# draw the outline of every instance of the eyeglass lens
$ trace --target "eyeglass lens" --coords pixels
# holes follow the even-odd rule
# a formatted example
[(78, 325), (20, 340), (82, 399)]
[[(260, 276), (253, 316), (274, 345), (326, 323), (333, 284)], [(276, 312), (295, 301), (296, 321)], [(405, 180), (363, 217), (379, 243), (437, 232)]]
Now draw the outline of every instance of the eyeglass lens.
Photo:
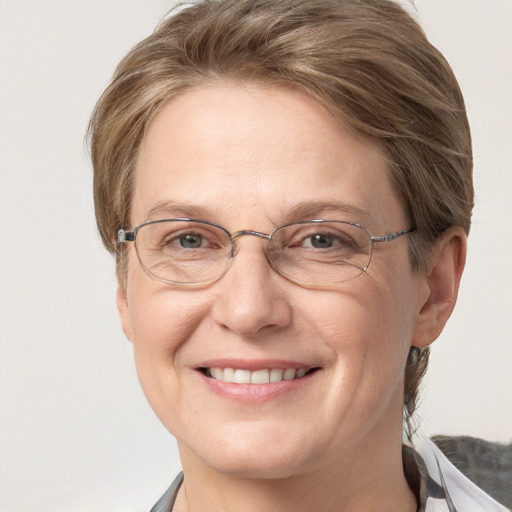
[[(372, 244), (369, 233), (363, 227), (339, 221), (313, 221), (292, 224), (278, 228), (273, 232), (266, 251), (267, 257), (274, 269), (287, 278), (300, 283), (315, 285), (333, 284), (352, 279), (365, 271), (370, 261)], [(137, 232), (135, 243), (138, 256), (143, 267), (150, 275), (165, 282), (182, 284), (205, 283), (212, 282), (220, 278), (227, 270), (235, 253), (235, 247), (230, 234), (221, 227), (204, 222), (172, 220), (161, 222), (152, 222), (142, 225)]]

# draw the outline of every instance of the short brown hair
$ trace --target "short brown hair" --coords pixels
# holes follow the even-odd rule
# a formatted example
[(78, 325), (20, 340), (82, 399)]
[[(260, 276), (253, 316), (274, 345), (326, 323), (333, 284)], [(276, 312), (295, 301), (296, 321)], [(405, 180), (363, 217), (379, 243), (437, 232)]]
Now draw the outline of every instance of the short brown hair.
[[(463, 98), (452, 70), (442, 55), (429, 43), (417, 22), (393, 0), (203, 0), (178, 10), (161, 23), (152, 34), (132, 49), (120, 63), (110, 84), (96, 105), (89, 126), (91, 152), (94, 170), (94, 194), (97, 223), (104, 245), (116, 256), (119, 279), (124, 280), (123, 250), (116, 242), (115, 234), (120, 227), (129, 227), (133, 178), (138, 151), (149, 123), (168, 101), (185, 90), (217, 79), (291, 86), (312, 96), (327, 107), (343, 124), (363, 136), (378, 141), (387, 155), (392, 179), (416, 232), (410, 238), (410, 254), (414, 270), (425, 270), (432, 247), (444, 231), (453, 226), (462, 226), (468, 233), (473, 202), (471, 139)], [(407, 366), (404, 402), (405, 415), (410, 432), (412, 415), (416, 407), (419, 384), (427, 368), (428, 349), (421, 353), (417, 364)]]

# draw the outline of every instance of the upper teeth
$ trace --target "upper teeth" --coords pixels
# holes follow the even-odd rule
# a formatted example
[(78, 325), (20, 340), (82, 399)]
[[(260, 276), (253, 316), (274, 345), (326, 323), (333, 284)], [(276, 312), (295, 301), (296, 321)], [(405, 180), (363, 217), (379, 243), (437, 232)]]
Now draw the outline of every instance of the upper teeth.
[(261, 384), (279, 382), (283, 380), (291, 380), (303, 377), (308, 370), (304, 368), (296, 369), (291, 368), (285, 369), (265, 369), (254, 371), (240, 369), (226, 368), (209, 368), (207, 374), (212, 378), (226, 382), (244, 384)]

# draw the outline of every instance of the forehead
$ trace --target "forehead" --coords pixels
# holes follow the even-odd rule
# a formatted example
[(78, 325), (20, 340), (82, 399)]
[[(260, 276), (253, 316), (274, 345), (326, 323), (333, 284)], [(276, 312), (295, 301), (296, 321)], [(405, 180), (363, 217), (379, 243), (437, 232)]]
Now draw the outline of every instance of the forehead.
[[(181, 216), (180, 208), (201, 213), (200, 217), (226, 223), (219, 215), (250, 221), (255, 215), (279, 224), (290, 211), (308, 211), (308, 203), (337, 206), (353, 217), (348, 220), (365, 221), (355, 216), (366, 216), (379, 226), (384, 211), (393, 216), (401, 216), (402, 209), (391, 186), (387, 162), (378, 144), (361, 139), (343, 127), (325, 107), (309, 96), (296, 90), (280, 87), (264, 88), (223, 83), (193, 89), (171, 100), (149, 126), (137, 160), (132, 216), (134, 222), (147, 221), (157, 209), (164, 216)], [(314, 204), (309, 208), (311, 216), (316, 214)], [(169, 212), (164, 212), (165, 205), (169, 205)]]

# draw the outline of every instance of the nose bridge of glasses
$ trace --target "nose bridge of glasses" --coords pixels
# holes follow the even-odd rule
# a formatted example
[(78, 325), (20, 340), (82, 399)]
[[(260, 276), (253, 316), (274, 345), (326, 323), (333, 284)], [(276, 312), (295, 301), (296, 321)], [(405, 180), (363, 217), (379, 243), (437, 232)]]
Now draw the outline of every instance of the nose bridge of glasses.
[(243, 236), (253, 236), (267, 240), (267, 241), (271, 239), (271, 235), (259, 232), (252, 230), (241, 230), (231, 234), (231, 241), (234, 242), (239, 238)]
[[(244, 236), (253, 236), (257, 238), (263, 239), (267, 241), (267, 243), (272, 239), (271, 235), (252, 230), (241, 230), (231, 234), (232, 250), (230, 254), (230, 265), (233, 261), (233, 258), (238, 254), (240, 247), (238, 244), (238, 239)], [(265, 249), (265, 253), (268, 261), (270, 262), (268, 252), (268, 245)]]

